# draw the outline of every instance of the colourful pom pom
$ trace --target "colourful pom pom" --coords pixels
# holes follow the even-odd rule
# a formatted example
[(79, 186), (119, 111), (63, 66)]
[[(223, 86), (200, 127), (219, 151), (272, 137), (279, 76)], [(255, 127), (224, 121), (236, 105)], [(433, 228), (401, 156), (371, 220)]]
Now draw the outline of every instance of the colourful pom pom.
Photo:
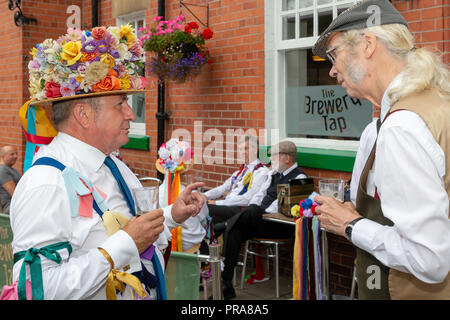
[(312, 206), (313, 202), (311, 199), (308, 198), (304, 200), (307, 207), (308, 208), (310, 208)]
[(299, 215), (300, 206), (298, 205), (294, 205), (291, 209), (291, 215), (294, 217), (298, 217)]

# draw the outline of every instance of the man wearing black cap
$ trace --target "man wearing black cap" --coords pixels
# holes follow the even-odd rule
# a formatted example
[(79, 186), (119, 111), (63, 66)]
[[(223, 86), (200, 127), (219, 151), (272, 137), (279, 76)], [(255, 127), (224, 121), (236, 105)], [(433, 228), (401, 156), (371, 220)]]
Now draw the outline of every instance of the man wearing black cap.
[(450, 299), (450, 222), (449, 218), (450, 170), (450, 74), (437, 55), (425, 49), (415, 47), (413, 37), (404, 18), (387, 0), (368, 0), (359, 2), (338, 16), (322, 34), (312, 50), (314, 54), (330, 60), (333, 64), (329, 75), (336, 78), (350, 96), (368, 100), (381, 107), (380, 117), (382, 122), (375, 145), (362, 173), (357, 195), (356, 208), (351, 209), (328, 197), (318, 196), (314, 199), (320, 206), (316, 208), (322, 226), (329, 231), (345, 237), (357, 247), (357, 267), (358, 293), (360, 299)]

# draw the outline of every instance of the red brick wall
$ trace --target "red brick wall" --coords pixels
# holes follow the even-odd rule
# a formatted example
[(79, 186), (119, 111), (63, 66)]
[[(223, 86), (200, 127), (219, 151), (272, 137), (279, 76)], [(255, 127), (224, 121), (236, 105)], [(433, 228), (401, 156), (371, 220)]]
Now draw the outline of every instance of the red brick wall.
[[(202, 122), (202, 133), (209, 129), (216, 128), (224, 135), (227, 129), (265, 129), (264, 79), (264, 0), (235, 1), (231, 0), (210, 0), (210, 25), (215, 35), (207, 44), (212, 54), (214, 63), (206, 68), (198, 78), (186, 84), (166, 83), (166, 110), (172, 113), (166, 124), (166, 141), (174, 129), (187, 128), (194, 138), (194, 120)], [(28, 51), (36, 44), (50, 37), (56, 38), (65, 33), (67, 16), (66, 8), (74, 3), (82, 8), (82, 28), (91, 28), (91, 0), (35, 0), (21, 2), (24, 15), (38, 19), (37, 25), (15, 26), (12, 12), (7, 9), (7, 1), (1, 4), (0, 18), (3, 23), (0, 33), (4, 49), (0, 55), (0, 82), (2, 89), (0, 96), (0, 145), (15, 144), (20, 150), (16, 168), (21, 171), (25, 146), (17, 113), (19, 108), (28, 98), (28, 83), (27, 66), (29, 59)], [(450, 5), (443, 0), (416, 0), (412, 1), (393, 1), (394, 5), (402, 12), (409, 23), (419, 45), (431, 46), (443, 52), (446, 64), (450, 63)], [(148, 85), (146, 119), (151, 148), (150, 152), (125, 149), (121, 150), (125, 162), (136, 172), (142, 175), (155, 175), (154, 163), (157, 156), (157, 123), (155, 117), (157, 105), (156, 79), (148, 77)], [(330, 235), (330, 287), (333, 294), (349, 294), (354, 254), (354, 248), (343, 238)], [(202, 173), (207, 186), (212, 187), (224, 181), (235, 169), (236, 165), (218, 164), (208, 165), (203, 163), (195, 165), (194, 170)], [(99, 10), (99, 25), (115, 25), (110, 0), (101, 0)], [(178, 0), (166, 0), (166, 18), (171, 19), (183, 12), (189, 21), (194, 21), (193, 16), (184, 8), (180, 8)], [(317, 179), (327, 177), (351, 178), (349, 173), (309, 168), (304, 168), (307, 174)], [(147, 14), (147, 24), (157, 13), (157, 0), (151, 0)], [(204, 8), (190, 7), (202, 21), (206, 21)], [(189, 3), (205, 4), (205, 0), (190, 0)], [(289, 269), (291, 265), (288, 256), (284, 268)], [(203, 140), (203, 150), (212, 142)]]
[(450, 62), (450, 2), (443, 0), (429, 0), (407, 1), (397, 1), (393, 1), (394, 6), (400, 11), (408, 22), (410, 30), (412, 31), (419, 46), (427, 46), (438, 50), (444, 55), (443, 59), (447, 66)]
[(18, 106), (22, 104), (23, 71), (22, 62), (23, 56), (21, 39), (24, 32), (14, 24), (13, 13), (8, 8), (8, 3), (5, 2), (0, 5), (0, 21), (2, 21), (2, 27), (0, 30), (0, 37), (3, 49), (0, 54), (0, 81), (1, 85), (0, 98), (0, 147), (7, 144), (16, 146), (19, 151), (19, 158), (14, 167), (21, 172), (21, 150), (23, 149), (22, 142), (22, 135), (17, 114)]

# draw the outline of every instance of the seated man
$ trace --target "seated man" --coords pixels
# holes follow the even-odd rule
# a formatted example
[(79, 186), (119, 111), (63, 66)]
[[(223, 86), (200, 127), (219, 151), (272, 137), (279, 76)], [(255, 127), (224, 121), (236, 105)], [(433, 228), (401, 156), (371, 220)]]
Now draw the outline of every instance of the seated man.
[[(223, 184), (204, 193), (208, 200), (208, 206), (209, 214), (213, 219), (213, 224), (224, 222), (236, 213), (240, 212), (243, 206), (248, 206), (253, 197), (261, 190), (260, 187), (267, 181), (269, 170), (257, 157), (258, 144), (257, 137), (253, 136), (245, 136), (245, 140), (239, 145), (238, 152), (243, 149), (245, 157), (244, 162), (239, 170), (235, 171)], [(226, 193), (225, 200), (214, 200), (223, 196)]]
[(269, 177), (264, 185), (262, 185), (257, 195), (251, 200), (250, 205), (242, 210), (227, 221), (227, 227), (224, 239), (224, 247), (225, 265), (222, 274), (224, 299), (231, 299), (236, 296), (232, 284), (232, 279), (235, 265), (242, 245), (245, 241), (254, 237), (273, 238), (285, 238), (290, 236), (295, 231), (292, 226), (279, 223), (275, 223), (263, 220), (261, 216), (265, 213), (275, 213), (278, 211), (277, 194), (277, 185), (283, 183), (288, 183), (289, 180), (307, 178), (303, 171), (297, 166), (297, 150), (295, 144), (289, 141), (282, 141), (272, 147), (271, 152), (272, 171), (269, 173)]
[(9, 214), (9, 210), (12, 196), (14, 192), (16, 186), (21, 177), (20, 173), (16, 169), (12, 168), (16, 161), (18, 156), (16, 147), (7, 145), (0, 149), (0, 202), (3, 209), (1, 213)]

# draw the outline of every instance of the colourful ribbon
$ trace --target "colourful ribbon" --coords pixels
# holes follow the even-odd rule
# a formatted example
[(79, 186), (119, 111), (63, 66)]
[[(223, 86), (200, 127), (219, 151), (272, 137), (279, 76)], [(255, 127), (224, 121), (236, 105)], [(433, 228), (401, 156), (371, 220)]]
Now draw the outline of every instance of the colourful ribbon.
[(175, 202), (180, 192), (180, 173), (179, 171), (175, 171), (172, 183), (171, 182), (170, 203), (168, 204), (171, 204)]
[(57, 250), (67, 249), (70, 255), (72, 251), (72, 248), (69, 242), (62, 242), (43, 247), (39, 249), (33, 248), (14, 254), (14, 263), (24, 259), (20, 270), (18, 284), (18, 292), (19, 300), (26, 300), (26, 266), (28, 263), (30, 270), (30, 280), (32, 288), (32, 296), (33, 300), (43, 300), (44, 298), (41, 261), (40, 255), (42, 255), (48, 259), (57, 263), (60, 264), (62, 259)]
[(32, 105), (35, 100), (29, 100), (19, 109), (19, 117), (21, 121), (24, 134), (27, 141), (24, 160), (24, 173), (32, 164), (34, 155), (41, 145), (49, 144), (58, 133), (48, 118), (44, 108)]
[(126, 284), (133, 288), (139, 296), (144, 297), (146, 296), (146, 292), (138, 278), (128, 273), (119, 271), (116, 269), (112, 269), (109, 273), (107, 278), (106, 287), (106, 296), (107, 300), (116, 300), (117, 298), (116, 294), (116, 290), (119, 290), (122, 294), (125, 290), (125, 286)]

